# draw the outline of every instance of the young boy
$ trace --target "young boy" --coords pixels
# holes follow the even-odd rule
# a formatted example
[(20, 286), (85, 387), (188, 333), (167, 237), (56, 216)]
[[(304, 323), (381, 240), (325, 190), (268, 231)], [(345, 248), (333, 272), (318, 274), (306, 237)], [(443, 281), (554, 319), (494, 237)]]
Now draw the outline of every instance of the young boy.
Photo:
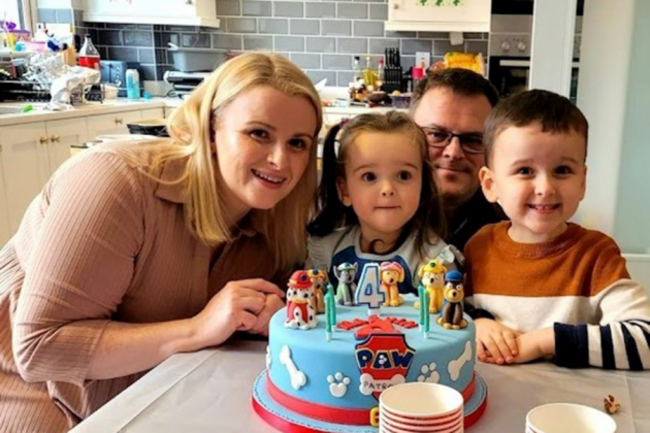
[(477, 355), (482, 361), (496, 363), (521, 363), (552, 355), (557, 365), (568, 367), (595, 367), (637, 370), (650, 369), (650, 302), (642, 286), (631, 280), (618, 247), (609, 236), (566, 222), (573, 216), (585, 194), (588, 123), (581, 111), (566, 98), (547, 91), (531, 90), (514, 96), (500, 103), (487, 118), (484, 141), (486, 166), (479, 173), (482, 188), (487, 200), (499, 203), (511, 221), (483, 227), (468, 243), (465, 250), (467, 265), (467, 299), (474, 307), (488, 311), (495, 317), (477, 319)]

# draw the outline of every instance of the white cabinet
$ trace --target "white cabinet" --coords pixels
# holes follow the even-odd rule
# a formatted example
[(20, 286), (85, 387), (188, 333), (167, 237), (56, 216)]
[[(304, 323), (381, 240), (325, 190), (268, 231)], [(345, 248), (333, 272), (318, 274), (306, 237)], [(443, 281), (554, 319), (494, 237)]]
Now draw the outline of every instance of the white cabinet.
[(84, 143), (88, 141), (87, 130), (87, 123), (85, 117), (76, 118), (61, 120), (50, 121), (46, 122), (46, 129), (48, 141), (47, 144), (49, 167), (49, 175), (53, 174), (63, 162), (70, 158), (71, 154), (71, 147)]
[(85, 22), (134, 23), (180, 25), (201, 26), (219, 28), (219, 22), (217, 17), (215, 0), (112, 0), (86, 0), (85, 11), (83, 17)]
[(142, 111), (138, 110), (136, 111), (130, 111), (111, 114), (89, 116), (87, 119), (87, 134), (90, 139), (93, 139), (99, 136), (112, 135), (129, 134), (127, 124), (141, 120), (142, 120)]
[(164, 119), (165, 117), (165, 109), (163, 108), (153, 108), (155, 109), (150, 109), (142, 110), (141, 115), (141, 120)]
[(0, 145), (2, 149), (2, 158), (5, 189), (7, 200), (7, 212), (11, 233), (15, 232), (19, 225), (25, 211), (29, 204), (40, 191), (50, 175), (48, 150), (46, 146), (49, 141), (44, 122), (37, 122), (28, 124), (0, 127)]
[(9, 218), (7, 202), (6, 190), (4, 182), (4, 164), (2, 156), (2, 147), (0, 144), (0, 248), (2, 248), (9, 239), (12, 233), (9, 222)]
[(423, 31), (464, 32), (490, 32), (491, 0), (388, 0), (389, 6), (388, 20), (385, 25), (386, 30), (397, 31)]

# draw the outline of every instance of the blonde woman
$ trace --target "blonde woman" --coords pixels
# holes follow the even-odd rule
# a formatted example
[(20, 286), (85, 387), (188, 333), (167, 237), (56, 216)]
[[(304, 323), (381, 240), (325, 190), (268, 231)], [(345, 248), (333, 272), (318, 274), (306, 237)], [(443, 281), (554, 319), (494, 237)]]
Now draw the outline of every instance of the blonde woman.
[(276, 284), (305, 258), (305, 227), (313, 200), (316, 178), (316, 140), (322, 117), (319, 98), (309, 79), (290, 62), (278, 55), (251, 53), (232, 59), (211, 75), (172, 116), (168, 126), (173, 139), (163, 142), (107, 145), (68, 162), (57, 172), (29, 208), (16, 235), (0, 253), (0, 432), (67, 431), (170, 355), (222, 344), (236, 331), (266, 334), (270, 316), (283, 306), (283, 293)]

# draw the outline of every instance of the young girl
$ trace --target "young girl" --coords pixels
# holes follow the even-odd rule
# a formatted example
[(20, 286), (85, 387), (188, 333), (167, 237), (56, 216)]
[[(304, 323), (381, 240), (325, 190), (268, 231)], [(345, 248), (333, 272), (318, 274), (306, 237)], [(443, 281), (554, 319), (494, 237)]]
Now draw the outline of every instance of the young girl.
[[(315, 268), (328, 270), (330, 280), (335, 287), (337, 282), (332, 269), (344, 263), (358, 264), (357, 281), (365, 264), (369, 262), (398, 262), (404, 270), (404, 281), (399, 283), (399, 292), (404, 293), (416, 292), (418, 284), (417, 272), (419, 265), (431, 258), (441, 258), (454, 269), (455, 248), (446, 245), (438, 235), (445, 229), (440, 196), (427, 155), (426, 139), (423, 131), (405, 114), (392, 111), (384, 115), (376, 114), (359, 115), (345, 124), (336, 125), (329, 131), (324, 144), (322, 176), (315, 219), (309, 224), (309, 260)], [(335, 148), (336, 136), (342, 130), (339, 142), (338, 157)]]

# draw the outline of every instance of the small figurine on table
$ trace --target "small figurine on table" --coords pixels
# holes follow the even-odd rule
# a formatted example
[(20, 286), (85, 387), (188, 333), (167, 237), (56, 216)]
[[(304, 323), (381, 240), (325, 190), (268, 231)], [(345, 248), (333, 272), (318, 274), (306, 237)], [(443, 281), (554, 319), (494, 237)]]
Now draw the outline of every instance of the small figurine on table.
[(285, 322), (285, 327), (296, 328), (303, 330), (314, 328), (317, 326), (316, 312), (310, 303), (313, 296), (312, 284), (306, 271), (300, 270), (293, 273), (288, 284), (288, 288), (286, 296), (287, 302), (287, 318)]
[[(418, 269), (418, 276), (423, 287), (429, 296), (429, 306), (428, 304), (429, 313), (436, 314), (442, 310), (444, 296), (443, 292), (445, 283), (444, 278), (447, 268), (443, 265), (441, 260), (437, 259), (432, 259)], [(414, 307), (418, 310), (420, 302), (419, 301), (414, 303)]]
[(382, 262), (380, 268), (381, 291), (385, 294), (386, 303), (385, 301), (384, 306), (388, 306), (397, 307), (405, 302), (399, 293), (398, 283), (404, 281), (405, 277), (405, 272), (403, 267), (397, 262)]
[(312, 306), (317, 313), (317, 314), (325, 313), (324, 296), (324, 287), (328, 281), (327, 275), (325, 271), (318, 269), (311, 269), (307, 271), (310, 280), (312, 284), (313, 293), (312, 302), (311, 300)]
[(354, 296), (356, 292), (356, 283), (354, 282), (358, 268), (358, 263), (351, 264), (346, 262), (334, 267), (333, 271), (338, 280), (338, 284), (336, 292), (336, 299), (338, 304), (342, 305), (351, 306), (355, 304)]
[(444, 306), (442, 314), (438, 319), (438, 324), (447, 329), (461, 329), (467, 327), (467, 322), (463, 317), (463, 305), (464, 291), (462, 281), (464, 276), (459, 272), (454, 270), (447, 273), (445, 277), (446, 283), (444, 291), (444, 297), (447, 302)]

